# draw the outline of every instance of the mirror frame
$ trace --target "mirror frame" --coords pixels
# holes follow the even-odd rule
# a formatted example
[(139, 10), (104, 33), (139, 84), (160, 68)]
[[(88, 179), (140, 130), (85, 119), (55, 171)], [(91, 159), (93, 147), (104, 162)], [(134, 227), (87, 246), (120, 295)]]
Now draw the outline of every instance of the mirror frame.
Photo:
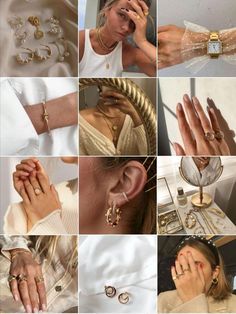
[(146, 94), (139, 86), (129, 79), (125, 78), (80, 78), (79, 81), (79, 91), (83, 90), (90, 86), (97, 85), (102, 85), (114, 89), (118, 92), (122, 93), (131, 103), (138, 114), (144, 126), (146, 136), (148, 155), (151, 156), (156, 156), (156, 152), (157, 124), (157, 115), (155, 110), (154, 110), (152, 102)]
[[(183, 156), (181, 159), (179, 168), (179, 172), (183, 180), (189, 184), (189, 185), (197, 187), (201, 187), (198, 185), (191, 184), (188, 180), (187, 180), (183, 174), (182, 167), (183, 158), (187, 157), (189, 156)], [(220, 171), (218, 176), (215, 181), (210, 184), (202, 186), (203, 187), (205, 187), (210, 185), (216, 182), (217, 182), (217, 181), (220, 177), (223, 171), (223, 167), (221, 158), (219, 156), (215, 157), (214, 156), (210, 156), (210, 158), (219, 158), (220, 160), (221, 165), (220, 167)]]

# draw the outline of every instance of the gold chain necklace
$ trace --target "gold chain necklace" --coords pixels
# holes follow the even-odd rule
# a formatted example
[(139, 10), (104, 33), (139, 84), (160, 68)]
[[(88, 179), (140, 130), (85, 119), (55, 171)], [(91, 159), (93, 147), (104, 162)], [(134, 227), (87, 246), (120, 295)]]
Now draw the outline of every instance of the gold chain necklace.
[[(113, 46), (109, 47), (103, 42), (101, 35), (101, 30), (102, 29), (98, 28), (96, 30), (97, 39), (99, 44), (102, 49), (106, 51), (110, 51), (110, 52), (115, 49), (118, 43), (117, 41)], [(105, 53), (104, 58), (105, 56), (106, 66), (107, 71), (110, 67), (109, 61), (107, 56), (106, 55)]]

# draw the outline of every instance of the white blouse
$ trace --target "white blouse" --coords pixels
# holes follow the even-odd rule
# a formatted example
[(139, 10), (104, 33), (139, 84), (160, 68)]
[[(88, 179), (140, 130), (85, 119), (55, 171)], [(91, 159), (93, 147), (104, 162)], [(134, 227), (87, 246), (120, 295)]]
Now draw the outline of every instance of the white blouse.
[(29, 117), (23, 107), (27, 105), (33, 105), (45, 101), (54, 99), (77, 91), (77, 80), (72, 78), (1, 78), (0, 83), (0, 155), (54, 155), (58, 156), (65, 155), (77, 155), (77, 145), (78, 139), (77, 130), (77, 126), (72, 126), (55, 129), (51, 131), (51, 137), (48, 132), (38, 135)]
[[(80, 236), (79, 245), (80, 258), (79, 271), (79, 296), (80, 312), (86, 313), (156, 313), (156, 299), (157, 271), (156, 248), (156, 236), (101, 236), (97, 235), (95, 236)], [(112, 298), (106, 297), (104, 286), (113, 286), (116, 290), (116, 295)], [(130, 296), (129, 302), (125, 304), (121, 304), (118, 300), (118, 295), (127, 291)]]
[(124, 123), (121, 130), (117, 144), (117, 147), (115, 147), (114, 143), (90, 124), (79, 114), (79, 132), (80, 136), (79, 141), (79, 147), (80, 155), (147, 155), (147, 147), (146, 136), (145, 131), (143, 125), (137, 126), (139, 127), (134, 127), (133, 122), (130, 116), (126, 115)]

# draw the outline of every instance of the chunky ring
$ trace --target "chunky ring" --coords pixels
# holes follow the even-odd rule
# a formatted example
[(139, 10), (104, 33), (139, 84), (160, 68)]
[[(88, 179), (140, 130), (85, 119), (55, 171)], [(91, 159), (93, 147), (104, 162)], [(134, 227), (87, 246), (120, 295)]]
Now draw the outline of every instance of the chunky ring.
[(225, 139), (224, 138), (224, 133), (221, 131), (219, 130), (215, 132), (215, 138), (219, 140)]
[(9, 284), (12, 280), (16, 280), (16, 276), (14, 275), (9, 275), (8, 278), (8, 280)]
[(129, 295), (130, 297), (129, 293), (125, 292), (123, 293), (121, 293), (118, 297), (119, 302), (123, 304), (127, 304), (129, 301)]
[(187, 269), (183, 269), (183, 273), (184, 272), (190, 271), (190, 268), (185, 268)]
[(36, 195), (38, 195), (42, 193), (42, 190), (39, 188), (34, 188), (34, 191)]
[(173, 276), (172, 278), (174, 281), (178, 279), (178, 277), (177, 276)]
[(144, 11), (144, 15), (147, 16), (149, 15), (149, 11)]
[(181, 274), (177, 274), (177, 278), (178, 278), (184, 275), (184, 273), (179, 273)]
[(206, 132), (205, 135), (204, 134), (206, 140), (209, 141), (213, 141), (215, 138), (215, 132), (209, 131), (211, 132)]
[(136, 18), (137, 20), (141, 18), (140, 17), (137, 13), (136, 15)]
[(105, 286), (105, 292), (106, 296), (111, 298), (115, 296), (116, 294), (116, 289), (114, 287), (110, 286)]
[(27, 281), (27, 279), (26, 275), (22, 274), (20, 274), (16, 276), (16, 279), (18, 282)]
[(36, 283), (40, 283), (45, 281), (44, 280), (43, 276), (36, 276), (35, 279)]

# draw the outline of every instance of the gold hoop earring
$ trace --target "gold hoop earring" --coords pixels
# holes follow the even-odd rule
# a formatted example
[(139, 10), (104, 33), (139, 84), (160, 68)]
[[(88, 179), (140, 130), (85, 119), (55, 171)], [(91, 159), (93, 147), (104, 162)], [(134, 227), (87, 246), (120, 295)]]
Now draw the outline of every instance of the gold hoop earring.
[(32, 61), (34, 57), (34, 52), (33, 50), (29, 48), (22, 47), (20, 48), (24, 49), (28, 51), (26, 52), (25, 53), (28, 53), (28, 57), (24, 58), (22, 57), (22, 53), (24, 53), (25, 52), (23, 52), (16, 55), (16, 59), (18, 63), (22, 64), (26, 64)]
[(123, 293), (121, 293), (118, 297), (119, 302), (122, 304), (127, 304), (129, 301), (130, 297), (129, 293), (125, 292)]
[(217, 285), (218, 283), (218, 278), (217, 277), (212, 279), (212, 284)]
[(45, 45), (41, 45), (43, 44), (40, 45), (46, 48), (41, 48), (47, 51), (47, 55), (42, 55), (40, 52), (40, 48), (37, 48), (35, 51), (35, 57), (40, 61), (44, 61), (50, 58), (52, 54), (51, 48), (49, 46)]
[(111, 298), (115, 296), (116, 294), (116, 289), (114, 287), (110, 286), (105, 286), (105, 292), (106, 296)]
[[(122, 211), (118, 208), (116, 206), (115, 202), (113, 202), (111, 207), (108, 208), (106, 214), (105, 213), (106, 219), (106, 221), (109, 226), (116, 227), (119, 223), (121, 219), (121, 215)], [(112, 216), (116, 216), (114, 221), (112, 221)]]

